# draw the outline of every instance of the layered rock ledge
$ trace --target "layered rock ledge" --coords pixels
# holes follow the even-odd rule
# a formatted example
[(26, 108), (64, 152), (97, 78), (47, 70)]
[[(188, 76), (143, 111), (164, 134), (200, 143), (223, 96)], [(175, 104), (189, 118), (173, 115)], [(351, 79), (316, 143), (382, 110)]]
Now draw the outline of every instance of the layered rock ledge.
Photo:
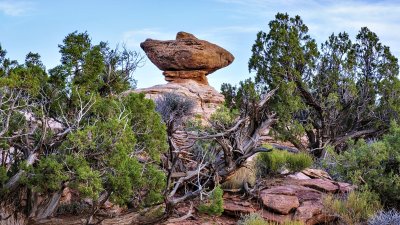
[(259, 192), (258, 197), (259, 201), (244, 199), (235, 194), (224, 194), (224, 213), (231, 216), (239, 217), (244, 214), (259, 213), (265, 220), (280, 224), (286, 221), (292, 220), (301, 221), (306, 225), (329, 224), (336, 219), (334, 215), (330, 215), (325, 209), (323, 203), (323, 199), (326, 194), (340, 194), (347, 193), (354, 190), (356, 186), (346, 183), (336, 182), (330, 178), (326, 172), (314, 169), (307, 169), (293, 175), (289, 175), (282, 179), (273, 179)]

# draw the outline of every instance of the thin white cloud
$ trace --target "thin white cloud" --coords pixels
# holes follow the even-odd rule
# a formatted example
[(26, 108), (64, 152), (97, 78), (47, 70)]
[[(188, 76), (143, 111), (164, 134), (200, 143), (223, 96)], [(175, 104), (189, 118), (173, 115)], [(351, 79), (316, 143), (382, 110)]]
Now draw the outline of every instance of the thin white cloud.
[(324, 41), (333, 32), (337, 33), (343, 31), (348, 32), (353, 38), (361, 27), (367, 26), (381, 38), (382, 43), (391, 47), (392, 51), (399, 56), (400, 52), (400, 43), (397, 41), (400, 40), (400, 5), (394, 1), (367, 1), (355, 0), (351, 1), (345, 0), (328, 0), (324, 1), (310, 0), (283, 0), (279, 1), (267, 0), (214, 0), (232, 7), (227, 7), (233, 14), (240, 15), (245, 19), (252, 17), (254, 21), (259, 20), (264, 21), (264, 25), (263, 30), (267, 31), (267, 21), (272, 19), (277, 12), (287, 12), (290, 16), (300, 15), (310, 29), (310, 34), (320, 42)]
[(259, 28), (254, 26), (228, 26), (224, 27), (219, 27), (213, 28), (208, 31), (211, 33), (235, 33), (233, 34), (242, 33), (253, 33), (259, 31)]
[(253, 34), (257, 33), (260, 29), (259, 27), (253, 26), (238, 26), (234, 25), (236, 26), (228, 26), (216, 27), (210, 28), (206, 30), (201, 30), (194, 34), (199, 38), (214, 43), (230, 51), (234, 51), (238, 47), (235, 43), (238, 39), (238, 35), (244, 35)]
[(143, 28), (145, 29), (131, 30), (123, 33), (123, 38), (122, 36), (123, 41), (127, 44), (128, 47), (136, 48), (140, 48), (140, 43), (144, 41), (148, 38), (160, 40), (170, 40), (175, 39), (175, 34), (174, 33), (161, 31), (160, 29), (154, 28)]
[(21, 1), (13, 1), (7, 0), (5, 1), (0, 1), (0, 13), (2, 13), (9, 16), (20, 16), (25, 15), (25, 14), (33, 9), (33, 5), (31, 2)]

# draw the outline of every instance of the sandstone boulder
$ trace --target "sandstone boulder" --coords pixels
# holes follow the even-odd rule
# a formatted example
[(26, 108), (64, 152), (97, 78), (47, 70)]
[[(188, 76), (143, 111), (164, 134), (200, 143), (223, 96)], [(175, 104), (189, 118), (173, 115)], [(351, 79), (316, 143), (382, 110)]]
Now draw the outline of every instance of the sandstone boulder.
[(357, 187), (357, 186), (347, 183), (341, 182), (337, 182), (336, 185), (338, 185), (339, 189), (340, 192), (343, 193), (347, 193), (352, 191), (356, 189)]
[(302, 180), (311, 179), (310, 177), (301, 172), (296, 172), (298, 173), (288, 175), (288, 177), (293, 179)]
[(320, 179), (310, 179), (308, 180), (301, 180), (301, 185), (321, 191), (329, 193), (335, 193), (339, 191), (339, 186), (332, 182), (332, 181)]
[(277, 186), (262, 190), (261, 195), (265, 194), (286, 195), (296, 196), (300, 202), (313, 200), (317, 200), (321, 199), (322, 193), (320, 191), (310, 188), (295, 184), (286, 184), (288, 185)]
[(292, 215), (290, 214), (286, 215), (282, 215), (277, 213), (271, 212), (267, 210), (264, 209), (259, 212), (256, 213), (258, 213), (267, 221), (279, 224), (283, 224), (284, 223), (292, 220)]
[(318, 169), (306, 168), (301, 172), (309, 177), (314, 178), (318, 178), (332, 180), (331, 176), (325, 171)]
[(231, 216), (239, 217), (243, 215), (252, 214), (250, 213), (254, 213), (258, 210), (253, 206), (248, 203), (249, 202), (244, 202), (228, 200), (224, 200), (224, 213)]
[(179, 32), (176, 37), (176, 40), (172, 40), (164, 41), (148, 39), (141, 43), (141, 47), (145, 52), (152, 63), (156, 65), (159, 69), (164, 71), (164, 75), (167, 81), (177, 81), (177, 82), (188, 79), (192, 79), (203, 84), (208, 84), (206, 76), (207, 75), (219, 69), (227, 66), (233, 62), (234, 56), (226, 50), (216, 45), (204, 40), (197, 39), (194, 35), (184, 32)]
[(332, 221), (336, 218), (324, 212), (324, 208), (323, 204), (319, 201), (306, 201), (302, 203), (301, 203), (300, 207), (297, 208), (295, 213), (293, 217), (294, 220), (297, 220), (302, 221), (307, 225), (324, 224), (325, 222)]
[(290, 195), (274, 194), (262, 194), (261, 197), (264, 206), (274, 212), (276, 212), (280, 214), (285, 215), (289, 214), (292, 210), (296, 209), (300, 204), (297, 197), (295, 196)]

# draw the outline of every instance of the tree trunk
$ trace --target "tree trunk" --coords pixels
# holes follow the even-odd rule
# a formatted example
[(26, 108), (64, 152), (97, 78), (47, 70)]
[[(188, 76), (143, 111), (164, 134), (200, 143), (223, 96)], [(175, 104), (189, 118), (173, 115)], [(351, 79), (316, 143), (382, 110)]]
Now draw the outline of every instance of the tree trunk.
[(20, 212), (18, 212), (16, 210), (6, 206), (2, 205), (0, 207), (0, 224), (3, 225), (24, 225), (28, 223), (27, 216)]

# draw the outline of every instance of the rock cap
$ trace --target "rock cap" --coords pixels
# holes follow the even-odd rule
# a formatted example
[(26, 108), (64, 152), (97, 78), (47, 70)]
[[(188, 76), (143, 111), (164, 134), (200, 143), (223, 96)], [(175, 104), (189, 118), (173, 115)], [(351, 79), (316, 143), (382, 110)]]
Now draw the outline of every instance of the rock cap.
[(196, 38), (194, 35), (186, 32), (178, 32), (175, 40), (160, 41), (160, 40), (147, 39), (143, 42), (140, 45), (152, 63), (156, 65), (159, 69), (163, 71), (167, 81), (172, 81), (188, 79), (192, 79), (203, 84), (208, 84), (206, 76), (221, 68), (228, 66), (233, 62), (234, 57), (231, 53), (219, 46), (210, 42)]

